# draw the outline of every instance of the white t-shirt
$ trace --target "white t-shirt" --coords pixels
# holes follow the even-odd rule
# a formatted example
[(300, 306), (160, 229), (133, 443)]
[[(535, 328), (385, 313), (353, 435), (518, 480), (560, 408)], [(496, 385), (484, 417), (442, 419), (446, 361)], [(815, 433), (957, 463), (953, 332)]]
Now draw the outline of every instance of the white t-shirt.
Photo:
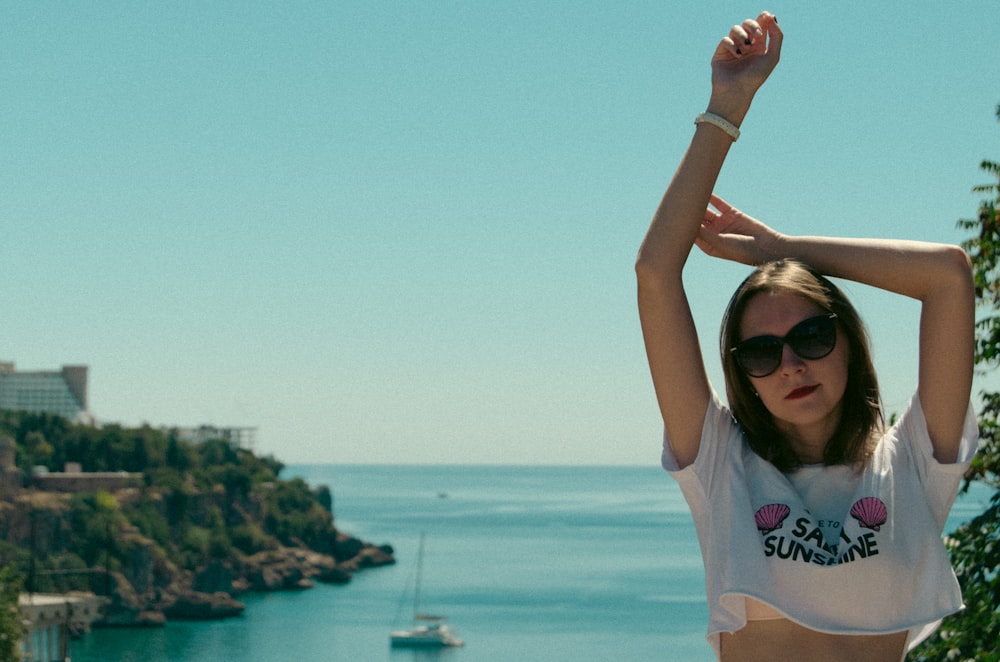
[(872, 458), (861, 473), (847, 466), (808, 466), (786, 475), (754, 453), (728, 410), (714, 391), (706, 416), (698, 455), (694, 463), (679, 471), (668, 440), (664, 438), (663, 466), (678, 482), (692, 512), (706, 569), (706, 588), (710, 611), (708, 639), (719, 656), (720, 632), (735, 632), (746, 625), (746, 597), (758, 600), (805, 627), (824, 632), (849, 635), (884, 634), (909, 630), (908, 650), (932, 633), (943, 617), (963, 608), (960, 590), (940, 535), (978, 441), (978, 428), (971, 406), (967, 413), (959, 457), (955, 465), (936, 462), (919, 400), (915, 394), (906, 412), (878, 443)]

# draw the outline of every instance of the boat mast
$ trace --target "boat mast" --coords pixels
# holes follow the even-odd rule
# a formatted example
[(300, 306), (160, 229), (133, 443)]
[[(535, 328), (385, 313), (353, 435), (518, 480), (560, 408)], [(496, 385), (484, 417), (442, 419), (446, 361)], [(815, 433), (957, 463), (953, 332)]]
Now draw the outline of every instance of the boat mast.
[(421, 531), (419, 543), (417, 563), (417, 570), (415, 583), (414, 600), (414, 622), (420, 618), (419, 608), (422, 574), (423, 559), (424, 549), (425, 533)]

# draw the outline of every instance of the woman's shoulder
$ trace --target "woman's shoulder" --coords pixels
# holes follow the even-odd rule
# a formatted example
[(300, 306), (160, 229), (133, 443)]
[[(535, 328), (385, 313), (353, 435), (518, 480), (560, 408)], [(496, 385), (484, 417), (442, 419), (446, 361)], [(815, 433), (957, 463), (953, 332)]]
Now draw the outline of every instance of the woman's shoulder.
[(720, 465), (735, 458), (733, 453), (744, 453), (748, 448), (742, 428), (731, 411), (713, 387), (704, 416), (698, 453), (693, 463), (682, 468), (677, 462), (670, 443), (669, 435), (664, 431), (662, 462), (663, 467), (672, 474), (689, 473), (702, 475), (706, 479), (720, 470)]

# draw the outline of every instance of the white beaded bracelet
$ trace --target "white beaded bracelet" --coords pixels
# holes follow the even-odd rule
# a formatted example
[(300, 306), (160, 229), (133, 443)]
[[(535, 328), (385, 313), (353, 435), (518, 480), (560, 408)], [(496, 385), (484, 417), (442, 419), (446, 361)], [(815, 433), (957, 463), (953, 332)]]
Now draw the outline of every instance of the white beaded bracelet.
[(734, 142), (737, 141), (740, 135), (740, 131), (737, 126), (720, 116), (713, 113), (706, 112), (698, 115), (695, 119), (695, 124), (707, 123), (717, 127), (731, 137)]

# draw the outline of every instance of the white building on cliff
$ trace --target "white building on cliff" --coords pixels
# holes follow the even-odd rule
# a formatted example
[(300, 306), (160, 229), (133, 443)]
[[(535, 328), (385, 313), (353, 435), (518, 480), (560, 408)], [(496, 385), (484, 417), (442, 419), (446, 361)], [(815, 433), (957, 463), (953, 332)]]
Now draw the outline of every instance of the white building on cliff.
[(65, 365), (58, 371), (17, 371), (14, 362), (0, 362), (0, 409), (21, 410), (38, 413), (49, 413), (59, 415), (77, 423), (93, 424), (94, 420), (89, 411), (87, 398), (88, 366), (73, 366)]

